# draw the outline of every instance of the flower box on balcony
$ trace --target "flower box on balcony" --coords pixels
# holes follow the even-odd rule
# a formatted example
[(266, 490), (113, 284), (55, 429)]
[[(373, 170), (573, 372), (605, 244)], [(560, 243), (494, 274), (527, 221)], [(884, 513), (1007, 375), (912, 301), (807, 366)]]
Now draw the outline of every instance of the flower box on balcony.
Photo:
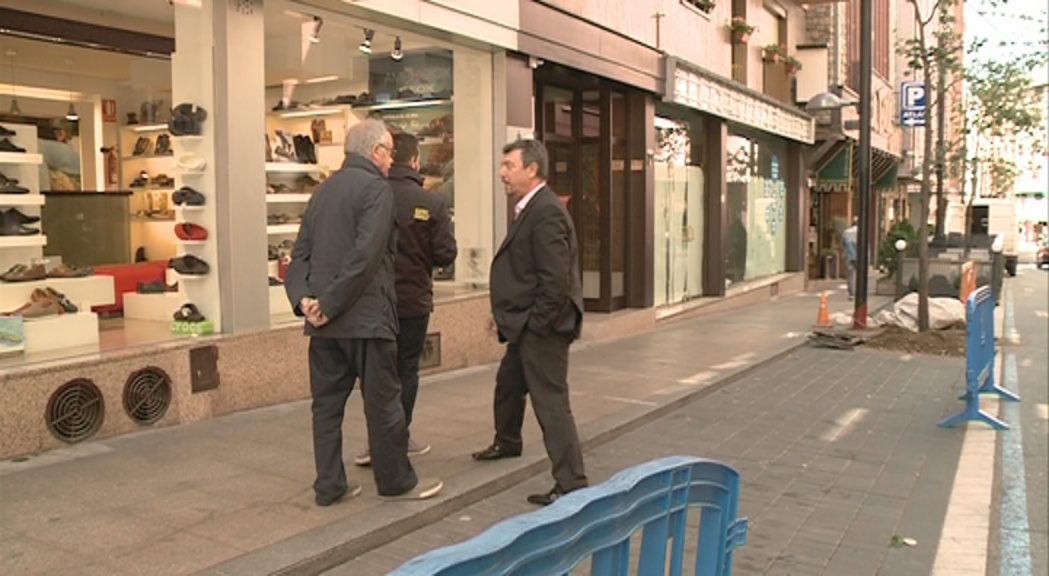
[(757, 27), (749, 24), (741, 17), (737, 17), (732, 18), (732, 19), (727, 26), (732, 34), (732, 39), (734, 43), (742, 43), (744, 44), (748, 42), (753, 32)]

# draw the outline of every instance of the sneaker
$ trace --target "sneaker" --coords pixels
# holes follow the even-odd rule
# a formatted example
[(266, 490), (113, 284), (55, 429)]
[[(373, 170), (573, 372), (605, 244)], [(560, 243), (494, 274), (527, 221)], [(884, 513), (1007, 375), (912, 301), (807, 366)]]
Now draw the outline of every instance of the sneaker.
[(399, 500), (421, 500), (431, 498), (437, 495), (443, 489), (443, 482), (435, 478), (424, 478), (419, 480), (415, 487), (403, 493), (396, 495), (380, 495), (381, 499), (394, 501)]
[(414, 438), (409, 437), (407, 452), (410, 455), (419, 456), (424, 455), (430, 452), (431, 448), (430, 444), (421, 444), (415, 441)]
[(363, 489), (362, 485), (358, 484), (354, 484), (349, 486), (340, 493), (332, 497), (327, 497), (315, 496), (315, 502), (318, 506), (325, 507), (329, 506), (341, 500), (348, 495), (350, 498), (358, 496), (362, 493)]
[(369, 466), (371, 463), (370, 451), (367, 450), (362, 453), (354, 458), (354, 463), (358, 466)]

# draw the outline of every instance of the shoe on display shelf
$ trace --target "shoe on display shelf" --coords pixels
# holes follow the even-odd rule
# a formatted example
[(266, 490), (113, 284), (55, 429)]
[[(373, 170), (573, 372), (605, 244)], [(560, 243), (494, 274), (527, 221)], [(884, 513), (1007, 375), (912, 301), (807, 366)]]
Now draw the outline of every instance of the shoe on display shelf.
[(2, 138), (4, 139), (0, 139), (0, 152), (25, 153), (26, 149), (17, 146), (13, 143), (6, 137)]
[(0, 276), (0, 281), (9, 282), (24, 282), (42, 280), (47, 277), (45, 267), (41, 264), (30, 265), (20, 264), (15, 264)]
[(184, 303), (173, 315), (173, 319), (180, 322), (203, 322), (206, 318), (193, 303)]
[(201, 193), (188, 186), (184, 186), (173, 192), (171, 196), (172, 202), (177, 205), (198, 206), (203, 206), (205, 203), (205, 196)]
[(70, 264), (63, 263), (53, 268), (47, 272), (47, 276), (53, 278), (79, 278), (93, 275), (93, 267), (81, 267)]
[(181, 275), (198, 276), (206, 275), (210, 271), (210, 267), (207, 262), (193, 255), (187, 254), (169, 260), (169, 267), (173, 269)]

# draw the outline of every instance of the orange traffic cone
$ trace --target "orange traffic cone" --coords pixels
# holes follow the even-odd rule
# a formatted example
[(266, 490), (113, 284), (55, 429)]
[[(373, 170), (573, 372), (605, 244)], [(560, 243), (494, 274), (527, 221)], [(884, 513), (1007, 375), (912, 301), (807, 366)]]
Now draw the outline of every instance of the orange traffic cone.
[(821, 292), (819, 309), (816, 324), (817, 327), (829, 327), (830, 325), (828, 306), (827, 301), (828, 295), (826, 291)]

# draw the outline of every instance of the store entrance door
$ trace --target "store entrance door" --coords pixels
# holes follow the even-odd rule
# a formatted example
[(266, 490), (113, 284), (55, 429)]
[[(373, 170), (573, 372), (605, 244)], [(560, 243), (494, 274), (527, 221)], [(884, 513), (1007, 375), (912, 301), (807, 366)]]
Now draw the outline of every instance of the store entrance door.
[(571, 77), (556, 70), (545, 75), (536, 73), (537, 135), (546, 145), (550, 155), (550, 184), (565, 204), (572, 217), (578, 236), (585, 309), (589, 311), (607, 312), (626, 307), (626, 292), (630, 284), (626, 264), (629, 245), (627, 206), (628, 173), (631, 163), (627, 157), (630, 149), (627, 145), (628, 110), (625, 94), (597, 78), (575, 73)]

